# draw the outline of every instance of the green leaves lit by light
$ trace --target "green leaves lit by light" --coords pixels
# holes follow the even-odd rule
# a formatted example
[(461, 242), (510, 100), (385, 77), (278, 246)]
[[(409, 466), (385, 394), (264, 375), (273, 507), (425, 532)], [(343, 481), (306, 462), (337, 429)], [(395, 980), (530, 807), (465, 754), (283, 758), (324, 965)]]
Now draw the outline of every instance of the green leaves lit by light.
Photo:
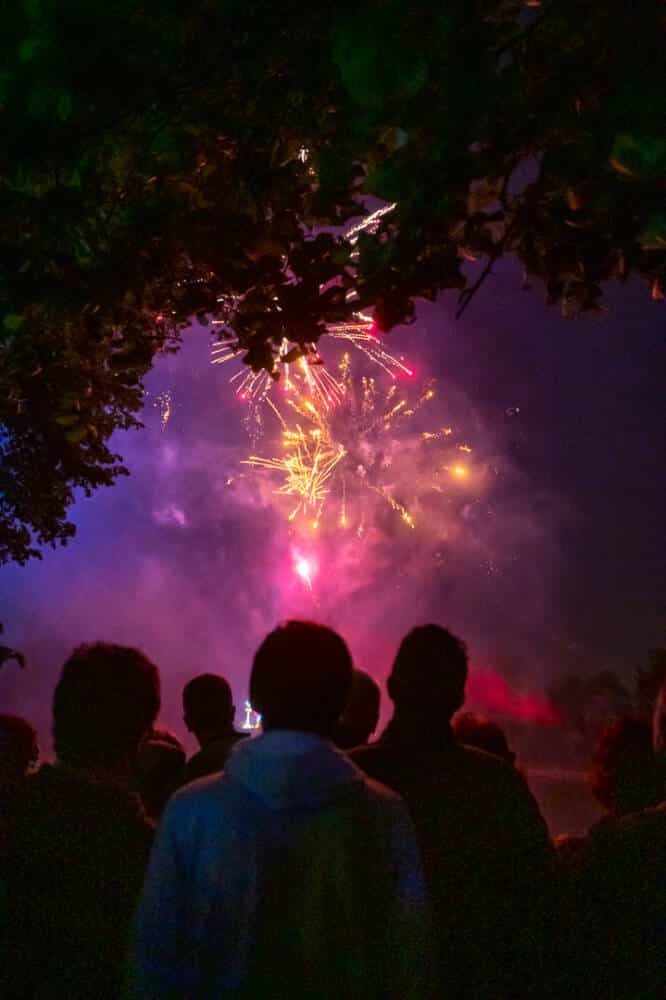
[(402, 6), (393, 2), (376, 8), (360, 9), (337, 27), (334, 44), (334, 59), (344, 85), (355, 101), (362, 106), (379, 109), (387, 102), (408, 100), (415, 97), (423, 88), (427, 75), (427, 64), (424, 54), (405, 34), (406, 23)]
[[(280, 343), (316, 343), (330, 324), (344, 322), (351, 308), (371, 308), (379, 331), (412, 321), (417, 300), (462, 288), (464, 307), (481, 286), (466, 264), (477, 260), (482, 277), (502, 254), (514, 254), (530, 283), (542, 283), (548, 300), (572, 316), (599, 306), (607, 280), (642, 274), (656, 301), (666, 289), (666, 91), (663, 84), (663, 3), (632, 4), (532, 3), (464, 4), (375, 0), (353, 5), (282, 5), (266, 0), (192, 0), (186, 5), (128, 1), (18, 0), (5, 6), (0, 37), (0, 257), (0, 425), (3, 430), (3, 506), (0, 510), (0, 559), (27, 559), (36, 544), (65, 541), (74, 532), (66, 517), (74, 492), (109, 484), (124, 471), (105, 445), (117, 429), (132, 426), (141, 404), (141, 383), (157, 351), (174, 349), (192, 317), (225, 321), (251, 369), (273, 371)], [(377, 207), (377, 199), (398, 205), (393, 213), (351, 247), (336, 236), (345, 222)]]
[(645, 179), (662, 175), (666, 169), (666, 138), (642, 133), (622, 133), (615, 138), (609, 159), (610, 165), (620, 174), (632, 180)]
[(639, 240), (640, 244), (644, 250), (662, 251), (666, 250), (666, 213), (660, 213), (651, 216), (646, 227), (639, 236)]

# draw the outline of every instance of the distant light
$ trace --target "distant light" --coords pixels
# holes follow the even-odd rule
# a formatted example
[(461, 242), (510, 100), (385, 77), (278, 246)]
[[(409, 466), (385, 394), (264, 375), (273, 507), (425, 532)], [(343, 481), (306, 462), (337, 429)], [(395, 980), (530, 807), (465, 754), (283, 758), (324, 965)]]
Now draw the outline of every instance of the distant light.
[(458, 478), (462, 478), (466, 477), (468, 472), (467, 468), (461, 465), (455, 465), (452, 470), (453, 474)]
[(253, 710), (250, 702), (246, 701), (245, 704), (245, 720), (242, 728), (247, 731), (258, 730), (261, 726), (261, 715)]

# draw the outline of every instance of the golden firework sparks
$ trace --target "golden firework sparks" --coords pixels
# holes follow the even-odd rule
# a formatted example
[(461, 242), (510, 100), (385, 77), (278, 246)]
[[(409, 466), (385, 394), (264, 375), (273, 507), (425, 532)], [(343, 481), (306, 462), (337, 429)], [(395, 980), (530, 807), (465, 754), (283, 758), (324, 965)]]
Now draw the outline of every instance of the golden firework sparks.
[(316, 403), (314, 399), (295, 391), (285, 402), (290, 412), (286, 417), (271, 400), (267, 401), (279, 422), (281, 430), (281, 453), (273, 456), (250, 455), (245, 464), (279, 475), (282, 481), (274, 492), (279, 495), (297, 498), (288, 515), (289, 522), (303, 516), (315, 531), (324, 518), (330, 525), (329, 507), (336, 506), (338, 528), (356, 527), (362, 533), (366, 515), (360, 497), (371, 493), (380, 497), (408, 527), (415, 528), (415, 517), (408, 507), (394, 496), (388, 481), (392, 457), (384, 450), (396, 447), (395, 431), (401, 425), (409, 421), (421, 407), (434, 398), (434, 389), (429, 385), (412, 406), (393, 384), (385, 393), (373, 378), (354, 379), (348, 353), (340, 364), (340, 384), (344, 391), (344, 401), (332, 412)]
[[(299, 346), (285, 337), (277, 350), (272, 370), (250, 371), (242, 362), (243, 349), (231, 341), (220, 341), (211, 347), (211, 363), (219, 366), (233, 361), (241, 365), (229, 379), (238, 398), (248, 402), (254, 408), (260, 407), (278, 382), (286, 393), (293, 391), (308, 392), (325, 410), (337, 405), (344, 399), (344, 386), (331, 372), (313, 341)], [(376, 326), (371, 316), (358, 311), (347, 321), (326, 326), (328, 342), (336, 341), (346, 348), (351, 346), (394, 379), (400, 376), (413, 377), (415, 371), (399, 357), (386, 350), (376, 332)], [(395, 210), (395, 204), (384, 206), (367, 216), (347, 231), (346, 238), (353, 248), (361, 232), (374, 232), (384, 216)], [(293, 356), (294, 347), (301, 351), (298, 360), (286, 361)], [(214, 326), (226, 327), (226, 320), (212, 320)], [(354, 298), (354, 292), (347, 295), (349, 302)]]

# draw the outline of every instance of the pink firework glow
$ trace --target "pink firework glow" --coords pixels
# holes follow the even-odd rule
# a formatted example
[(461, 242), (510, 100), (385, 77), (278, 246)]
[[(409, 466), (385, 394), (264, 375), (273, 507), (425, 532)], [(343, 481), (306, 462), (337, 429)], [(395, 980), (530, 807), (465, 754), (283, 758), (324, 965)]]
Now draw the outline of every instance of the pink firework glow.
[(313, 581), (317, 573), (317, 563), (314, 557), (295, 551), (292, 554), (294, 572), (303, 582), (311, 592), (313, 588)]
[(558, 712), (544, 695), (528, 691), (518, 691), (512, 688), (505, 677), (490, 669), (476, 669), (471, 672), (467, 684), (467, 700), (487, 711), (516, 721), (529, 722), (546, 726), (557, 726), (561, 722)]

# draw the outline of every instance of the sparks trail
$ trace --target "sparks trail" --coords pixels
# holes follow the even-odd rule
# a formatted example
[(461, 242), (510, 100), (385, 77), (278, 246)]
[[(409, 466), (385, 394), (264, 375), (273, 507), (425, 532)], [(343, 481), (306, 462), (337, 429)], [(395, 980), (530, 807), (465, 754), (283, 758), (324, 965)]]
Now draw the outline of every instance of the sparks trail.
[(153, 408), (159, 409), (160, 415), (160, 424), (162, 432), (166, 430), (173, 413), (173, 396), (171, 390), (165, 390), (155, 396), (152, 404)]
[(298, 423), (290, 427), (274, 405), (270, 404), (282, 424), (282, 443), (286, 453), (281, 457), (262, 457), (251, 455), (244, 464), (282, 473), (285, 481), (275, 493), (299, 498), (289, 515), (289, 521), (294, 520), (298, 513), (313, 513), (315, 527), (330, 489), (328, 483), (335, 468), (345, 457), (345, 451), (342, 445), (335, 446), (322, 431), (321, 421), (315, 406), (307, 401), (304, 405), (303, 415), (315, 419), (317, 426), (304, 428)]
[(339, 381), (344, 390), (342, 402), (332, 411), (316, 405), (316, 401), (296, 390), (287, 398), (282, 410), (270, 400), (267, 401), (280, 426), (280, 453), (272, 455), (251, 454), (245, 463), (280, 480), (273, 494), (292, 500), (286, 515), (289, 522), (300, 528), (354, 530), (361, 536), (365, 523), (377, 521), (377, 504), (397, 515), (401, 522), (413, 531), (417, 526), (414, 497), (429, 490), (444, 493), (443, 479), (467, 477), (467, 467), (456, 461), (459, 449), (471, 452), (469, 446), (455, 444), (451, 427), (418, 432), (414, 425), (415, 416), (435, 399), (434, 385), (428, 383), (413, 403), (392, 384), (387, 390), (371, 377), (354, 375), (348, 353), (339, 365)]
[[(272, 370), (251, 371), (242, 362), (243, 349), (232, 343), (223, 340), (211, 347), (211, 364), (222, 365), (232, 362), (241, 365), (229, 379), (238, 398), (248, 403), (254, 413), (258, 413), (278, 382), (285, 393), (307, 391), (320, 407), (328, 410), (341, 403), (344, 397), (344, 387), (327, 366), (317, 344), (311, 342), (300, 345), (301, 356), (295, 361), (286, 361), (296, 345), (285, 336), (276, 352)], [(412, 378), (414, 370), (402, 360), (385, 349), (378, 335), (372, 316), (357, 311), (347, 322), (327, 325), (327, 343), (338, 342), (346, 348), (352, 347), (394, 379), (401, 375)], [(346, 238), (353, 248), (361, 232), (374, 232), (384, 216), (393, 211), (396, 205), (388, 205), (377, 210), (347, 231)], [(213, 320), (213, 324), (225, 328), (226, 320)], [(349, 293), (348, 302), (353, 298), (353, 293)], [(358, 252), (352, 249), (352, 259)], [(256, 428), (255, 438), (261, 435)]]

